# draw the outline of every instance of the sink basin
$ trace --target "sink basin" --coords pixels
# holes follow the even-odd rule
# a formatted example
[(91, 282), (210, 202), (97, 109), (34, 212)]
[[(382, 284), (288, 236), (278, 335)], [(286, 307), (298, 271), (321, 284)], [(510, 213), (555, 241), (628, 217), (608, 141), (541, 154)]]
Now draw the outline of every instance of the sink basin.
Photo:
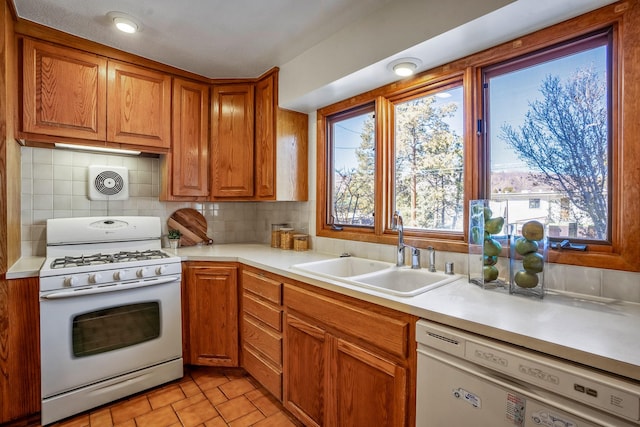
[(293, 265), (291, 268), (307, 272), (332, 278), (342, 278), (362, 275), (391, 268), (395, 264), (380, 261), (354, 257), (343, 257), (311, 262)]
[(430, 272), (425, 269), (411, 269), (407, 267), (395, 268), (350, 278), (350, 281), (372, 289), (398, 296), (414, 296), (427, 291), (451, 282), (457, 279), (458, 275), (449, 275), (438, 272)]
[(430, 272), (426, 269), (411, 269), (407, 267), (397, 267), (391, 263), (354, 257), (343, 257), (292, 265), (292, 269), (324, 277), (357, 286), (371, 289), (393, 295), (408, 297), (417, 295), (451, 282), (457, 279), (458, 275), (448, 275), (438, 272)]

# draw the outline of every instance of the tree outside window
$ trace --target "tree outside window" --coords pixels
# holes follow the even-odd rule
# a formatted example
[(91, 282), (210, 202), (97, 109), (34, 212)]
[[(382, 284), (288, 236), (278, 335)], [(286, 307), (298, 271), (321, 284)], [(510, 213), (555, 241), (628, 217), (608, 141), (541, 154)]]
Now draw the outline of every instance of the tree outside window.
[(539, 54), (527, 60), (518, 59), (486, 70), (485, 79), (489, 128), (490, 160), (490, 197), (510, 200), (509, 210), (510, 220), (521, 224), (531, 219), (527, 216), (532, 212), (519, 205), (526, 199), (535, 197), (543, 201), (545, 216), (553, 237), (595, 241), (609, 241), (609, 208), (611, 204), (609, 189), (609, 137), (610, 103), (609, 84), (608, 35), (604, 33), (549, 50), (549, 54)]
[(452, 230), (459, 231), (463, 229), (464, 188), (463, 184), (464, 168), (462, 131), (463, 126), (462, 111), (462, 87), (458, 86), (429, 95), (398, 103), (394, 105), (395, 129), (394, 153), (395, 161), (395, 209), (403, 215), (405, 227), (426, 230)]

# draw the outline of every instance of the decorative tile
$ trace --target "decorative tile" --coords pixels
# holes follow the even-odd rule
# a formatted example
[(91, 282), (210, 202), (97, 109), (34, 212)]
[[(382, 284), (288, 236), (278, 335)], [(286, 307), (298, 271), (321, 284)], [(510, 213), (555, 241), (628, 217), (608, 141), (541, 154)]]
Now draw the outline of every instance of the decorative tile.
[(218, 410), (227, 423), (237, 419), (246, 414), (254, 411), (257, 409), (245, 396), (240, 396), (236, 398), (228, 401), (217, 406)]
[(113, 421), (111, 415), (111, 411), (107, 408), (90, 413), (90, 427), (113, 427)]
[(148, 394), (148, 399), (152, 408), (155, 409), (166, 406), (178, 401), (185, 399), (185, 395), (179, 385), (174, 384), (152, 393)]
[(248, 427), (253, 425), (257, 422), (261, 420), (265, 419), (265, 416), (258, 410), (254, 411), (242, 416), (231, 422), (229, 424), (230, 427)]
[(218, 416), (218, 412), (208, 400), (204, 400), (202, 401), (182, 409), (175, 411), (184, 427), (193, 427), (212, 419)]
[(117, 424), (134, 418), (147, 413), (152, 409), (146, 396), (139, 396), (118, 404), (111, 409), (112, 416), (114, 424)]
[(255, 389), (254, 385), (245, 378), (238, 378), (240, 379), (235, 379), (225, 384), (220, 385), (219, 388), (227, 397), (227, 398), (232, 399), (236, 397), (244, 394), (254, 389)]

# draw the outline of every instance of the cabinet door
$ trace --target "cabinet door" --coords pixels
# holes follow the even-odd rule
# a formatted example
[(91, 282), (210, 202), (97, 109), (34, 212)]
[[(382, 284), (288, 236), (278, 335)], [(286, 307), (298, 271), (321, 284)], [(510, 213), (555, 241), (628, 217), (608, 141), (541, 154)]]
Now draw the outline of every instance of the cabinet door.
[(186, 283), (188, 298), (189, 336), (190, 362), (195, 365), (222, 366), (238, 367), (238, 303), (237, 280), (237, 268), (232, 266), (190, 266), (186, 268)]
[(337, 339), (331, 365), (330, 384), (329, 389), (335, 397), (330, 403), (330, 408), (328, 417), (336, 417), (335, 422), (328, 422), (328, 425), (397, 427), (408, 425), (407, 414), (407, 370), (402, 366), (374, 353), (342, 339)]
[(0, 371), (2, 375), (0, 382), (0, 425), (6, 422), (24, 417), (39, 412), (41, 403), (40, 386), (39, 302), (38, 304), (39, 282), (37, 277), (0, 281), (0, 364)]
[(256, 151), (255, 166), (255, 187), (257, 199), (275, 199), (276, 195), (276, 180), (275, 176), (276, 166), (276, 117), (277, 103), (276, 99), (277, 89), (277, 74), (270, 74), (256, 83), (255, 140), (255, 147)]
[(108, 96), (107, 127), (107, 139), (112, 142), (163, 149), (168, 149), (170, 145), (171, 95), (171, 76), (162, 73), (133, 65), (112, 61), (108, 61)]
[(173, 83), (172, 139), (171, 166), (165, 180), (171, 182), (171, 196), (207, 196), (209, 192), (209, 151), (208, 128), (209, 86), (176, 78)]
[(106, 78), (107, 62), (105, 58), (72, 49), (55, 46), (25, 38), (23, 48), (23, 104), (22, 131), (30, 133), (104, 141), (106, 137)]
[(288, 313), (285, 322), (285, 333), (286, 337), (284, 355), (285, 359), (284, 374), (284, 406), (307, 426), (325, 426), (325, 401), (328, 397), (325, 389), (327, 371), (328, 353), (328, 336), (324, 330), (308, 323)]
[(225, 85), (214, 86), (212, 92), (211, 132), (212, 166), (212, 192), (213, 198), (246, 197), (254, 196), (254, 95), (253, 85), (247, 84)]

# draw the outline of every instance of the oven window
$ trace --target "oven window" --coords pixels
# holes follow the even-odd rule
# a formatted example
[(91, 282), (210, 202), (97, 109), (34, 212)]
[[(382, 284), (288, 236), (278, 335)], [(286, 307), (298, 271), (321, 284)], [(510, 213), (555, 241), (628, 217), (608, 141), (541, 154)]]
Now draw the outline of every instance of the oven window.
[(103, 309), (79, 315), (74, 317), (72, 329), (73, 337), (73, 353), (75, 357), (83, 357), (107, 352), (121, 348), (127, 347), (157, 338), (160, 334), (160, 313), (159, 302), (146, 302)]

